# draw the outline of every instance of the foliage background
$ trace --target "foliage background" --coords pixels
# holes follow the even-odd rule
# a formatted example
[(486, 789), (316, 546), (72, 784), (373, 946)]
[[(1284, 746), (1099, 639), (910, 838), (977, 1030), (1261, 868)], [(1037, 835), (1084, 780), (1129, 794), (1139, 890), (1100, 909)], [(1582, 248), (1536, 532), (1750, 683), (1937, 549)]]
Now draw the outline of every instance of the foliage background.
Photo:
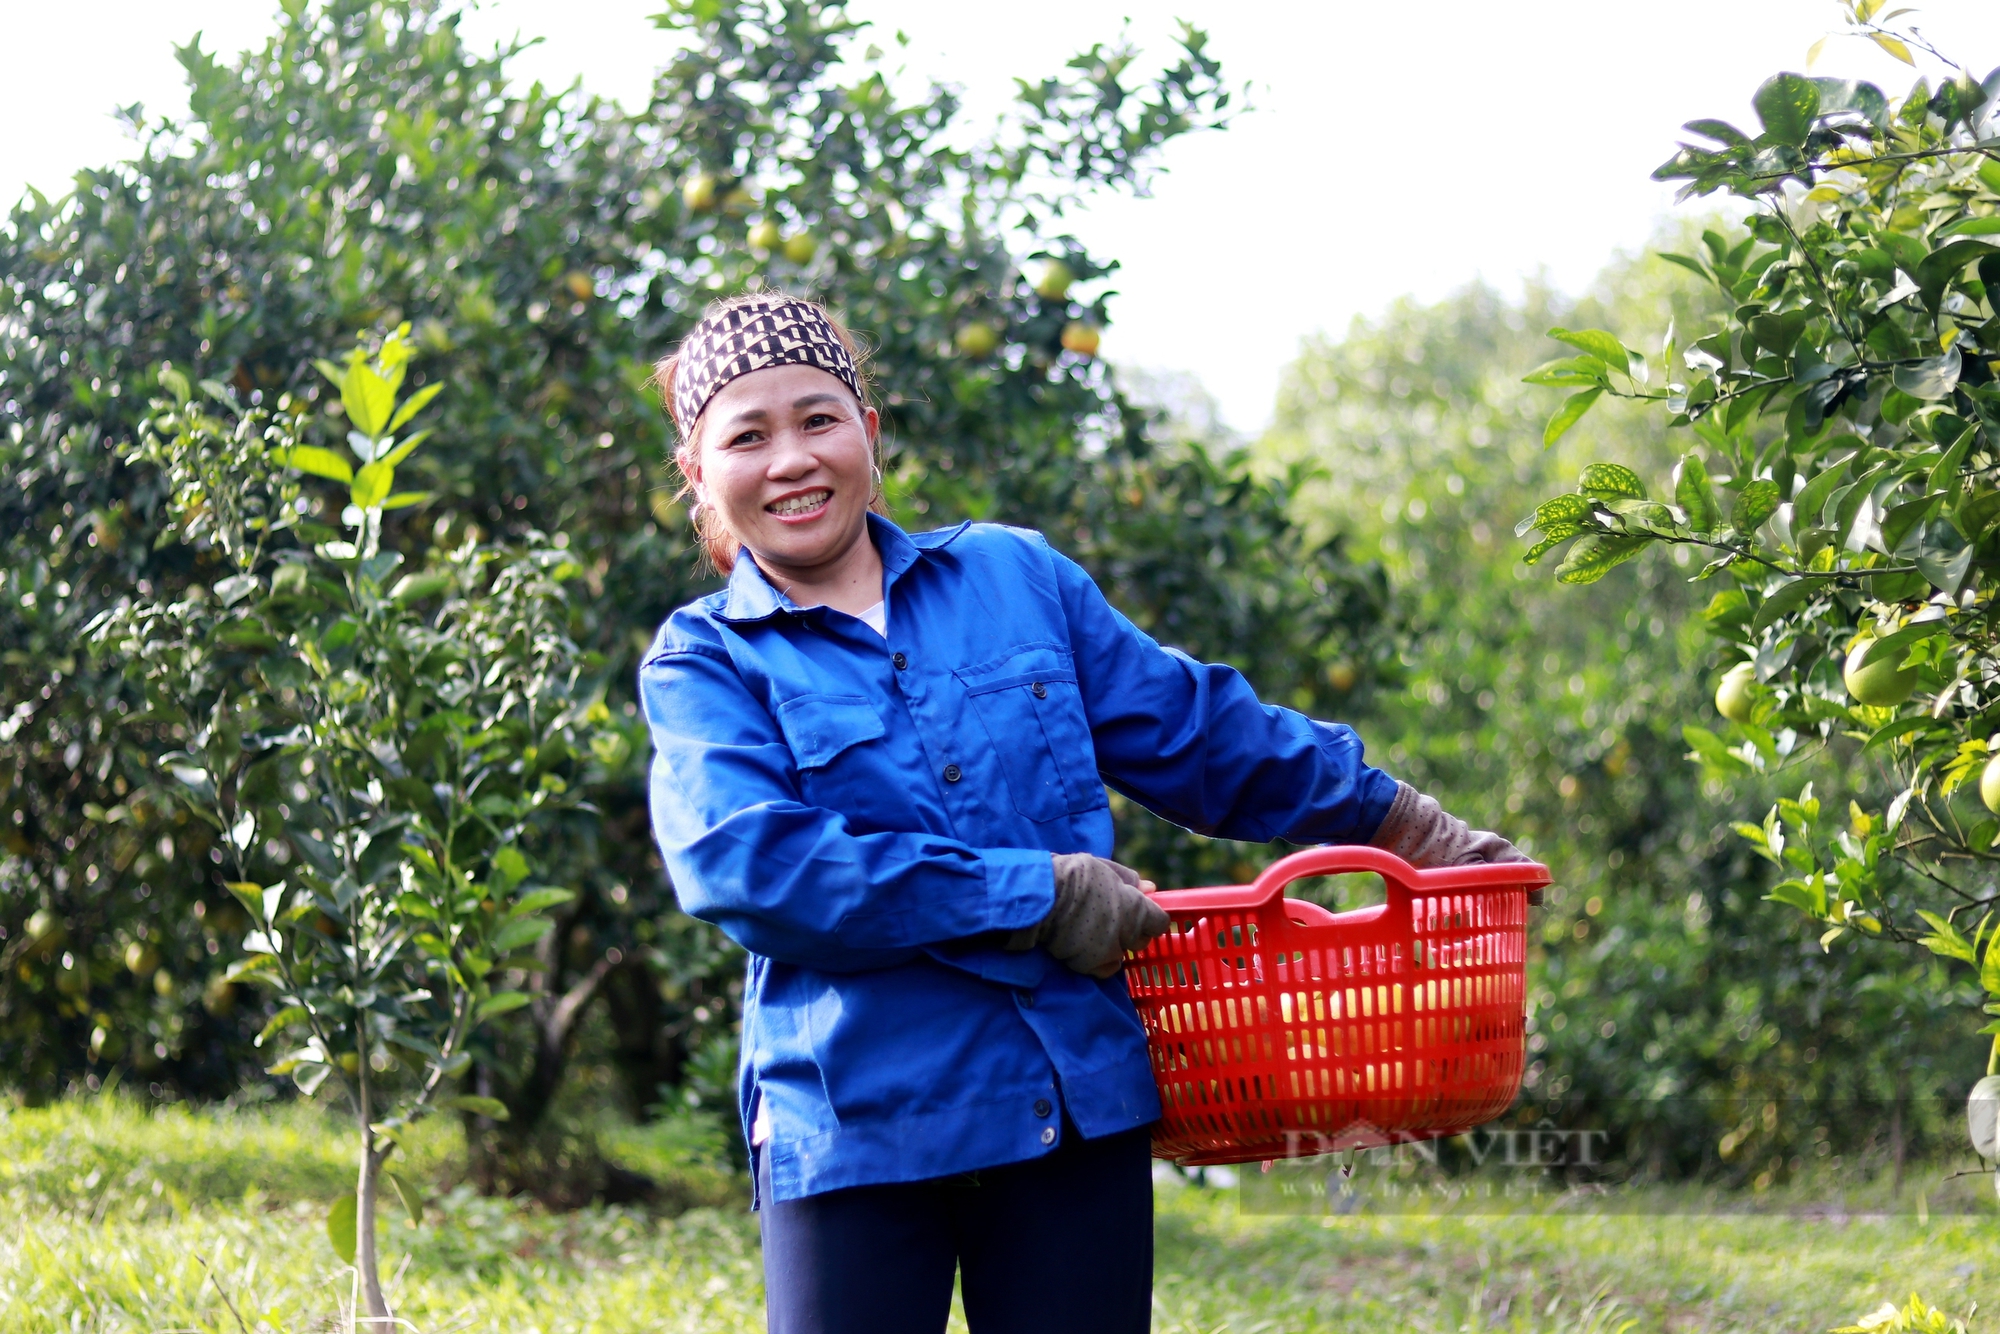
[[(164, 362), (226, 382), (246, 401), (298, 393), (341, 435), (310, 364), (406, 320), (421, 346), (411, 384), (442, 383), (437, 438), (411, 466), (440, 499), (400, 520), (409, 550), (540, 531), (568, 533), (583, 571), (572, 635), (603, 658), (595, 691), (614, 731), (590, 757), (593, 817), (551, 824), (579, 896), (549, 940), (541, 1006), (514, 1016), (474, 1077), (483, 1092), (555, 1108), (543, 1144), (495, 1151), (589, 1158), (588, 1115), (606, 1105), (635, 1120), (689, 1104), (724, 1118), (738, 958), (719, 936), (675, 912), (644, 827), (643, 738), (629, 694), (635, 655), (665, 612), (703, 588), (664, 459), (670, 442), (643, 377), (712, 294), (776, 282), (826, 295), (875, 346), (898, 517), (918, 527), (983, 516), (1039, 526), (1103, 580), (1115, 601), (1169, 643), (1243, 666), (1267, 697), (1360, 726), (1375, 758), (1472, 820), (1524, 839), (1560, 870), (1535, 962), (1533, 1111), (1646, 1102), (1661, 1171), (1772, 1180), (1813, 1156), (1890, 1152), (1877, 1124), (1837, 1116), (1842, 1100), (1954, 1093), (1978, 1068), (1958, 1017), (1974, 999), (1921, 958), (1866, 969), (1763, 903), (1765, 869), (1719, 827), (1763, 792), (1712, 788), (1681, 758), (1680, 721), (1710, 719), (1713, 662), (1682, 567), (1631, 565), (1581, 595), (1523, 576), (1508, 529), (1577, 468), (1577, 445), (1541, 449), (1545, 402), (1519, 378), (1551, 353), (1550, 324), (1705, 332), (1724, 312), (1674, 269), (1633, 258), (1577, 303), (1532, 289), (1518, 302), (1475, 288), (1432, 306), (1405, 305), (1307, 348), (1288, 377), (1275, 430), (1253, 446), (1218, 431), (1185, 386), (1147, 384), (1058, 349), (1065, 322), (1109, 319), (1107, 301), (1044, 300), (1018, 278), (1033, 255), (1060, 254), (1086, 279), (1116, 272), (1060, 233), (1075, 191), (1140, 185), (1160, 144), (1229, 117), (1228, 88), (1197, 38), (1146, 65), (1097, 47), (1031, 94), (1000, 138), (959, 148), (948, 90), (899, 104), (871, 72), (842, 87), (829, 70), (853, 35), (833, 5), (686, 3), (667, 17), (695, 39), (638, 112), (506, 80), (505, 61), (468, 52), (444, 9), (394, 0), (295, 2), (270, 45), (238, 66), (188, 48), (194, 120), (139, 126), (134, 160), (80, 175), (73, 197), (23, 201), (0, 237), (0, 740), (0, 1075), (29, 1100), (118, 1077), (164, 1098), (219, 1098), (261, 1078), (249, 1040), (265, 1017), (218, 979), (248, 924), (213, 872), (210, 843), (160, 798), (156, 757), (174, 741), (147, 724), (113, 669), (80, 652), (82, 626), (124, 597), (170, 597), (219, 573), (198, 554), (163, 545), (161, 479), (118, 462)], [(1164, 884), (1236, 879), (1278, 850), (1206, 842), (1121, 809), (1121, 847)], [(1604, 410), (1590, 453), (1658, 473), (1673, 451), (1645, 418)], [(749, 226), (767, 219), (816, 243), (802, 262), (749, 245)], [(953, 347), (969, 321), (1001, 329), (1003, 350), (983, 361)], [(695, 210), (680, 186), (705, 171), (733, 204)], [(548, 1088), (534, 1056), (551, 1043), (577, 1059)], [(1905, 1149), (1939, 1131), (1912, 1111)]]

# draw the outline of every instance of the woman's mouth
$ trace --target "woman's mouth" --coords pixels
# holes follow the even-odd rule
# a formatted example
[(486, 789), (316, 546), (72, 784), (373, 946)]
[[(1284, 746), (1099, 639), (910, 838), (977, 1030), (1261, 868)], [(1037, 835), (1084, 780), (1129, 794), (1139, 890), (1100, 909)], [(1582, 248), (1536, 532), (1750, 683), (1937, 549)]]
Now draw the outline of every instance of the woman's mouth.
[(780, 499), (765, 506), (767, 512), (784, 519), (796, 519), (810, 516), (824, 509), (831, 499), (832, 493), (830, 489), (821, 488)]

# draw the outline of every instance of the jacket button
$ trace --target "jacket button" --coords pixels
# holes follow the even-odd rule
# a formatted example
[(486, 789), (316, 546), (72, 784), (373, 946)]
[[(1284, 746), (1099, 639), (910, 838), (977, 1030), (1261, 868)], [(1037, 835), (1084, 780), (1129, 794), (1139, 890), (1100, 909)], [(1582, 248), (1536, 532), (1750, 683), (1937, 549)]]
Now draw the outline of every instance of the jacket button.
[(1038, 1118), (1046, 1118), (1051, 1114), (1052, 1108), (1051, 1103), (1045, 1099), (1038, 1099), (1033, 1106), (1034, 1115)]
[(908, 662), (906, 655), (902, 652), (898, 651), (892, 655), (892, 664), (898, 670), (903, 670), (907, 668)]
[(1017, 998), (1022, 1008), (1031, 1009), (1035, 1007), (1035, 993), (1030, 990), (1022, 989), (1017, 992)]
[(1044, 1146), (1053, 1145), (1056, 1139), (1056, 1131), (1054, 1127), (1045, 1127), (1041, 1132), (1040, 1137), (1040, 1141)]
[(1047, 690), (1044, 684), (1040, 682), (1036, 682), (1031, 685), (1031, 693), (1038, 699), (1046, 699), (1047, 695)]
[(953, 783), (960, 781), (962, 774), (961, 768), (954, 764), (948, 764), (943, 771), (943, 776), (946, 782)]

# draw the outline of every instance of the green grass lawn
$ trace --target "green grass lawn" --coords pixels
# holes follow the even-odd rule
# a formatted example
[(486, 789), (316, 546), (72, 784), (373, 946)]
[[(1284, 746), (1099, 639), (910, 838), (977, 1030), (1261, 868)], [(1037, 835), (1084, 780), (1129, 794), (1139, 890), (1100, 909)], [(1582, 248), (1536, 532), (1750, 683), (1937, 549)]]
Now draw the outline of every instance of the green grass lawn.
[[(2000, 1304), (2000, 1221), (1904, 1217), (1831, 1221), (1698, 1214), (1455, 1218), (1242, 1216), (1235, 1191), (1167, 1182), (1158, 1190), (1156, 1320), (1158, 1331), (1606, 1331), (1823, 1331), (1916, 1289), (1958, 1316)], [(198, 1114), (104, 1098), (0, 1115), (0, 1331), (340, 1330), (352, 1283), (322, 1233), (323, 1201), (347, 1188), (346, 1142), (335, 1123), (306, 1105)], [(739, 1207), (700, 1208), (669, 1218), (614, 1207), (557, 1215), (451, 1188), (452, 1129), (442, 1123), (412, 1143), (407, 1171), (440, 1186), (420, 1227), (386, 1210), (385, 1268), (396, 1312), (419, 1331), (719, 1331), (763, 1328), (755, 1221)], [(654, 1168), (679, 1140), (671, 1127), (654, 1144), (632, 1135), (617, 1145)]]

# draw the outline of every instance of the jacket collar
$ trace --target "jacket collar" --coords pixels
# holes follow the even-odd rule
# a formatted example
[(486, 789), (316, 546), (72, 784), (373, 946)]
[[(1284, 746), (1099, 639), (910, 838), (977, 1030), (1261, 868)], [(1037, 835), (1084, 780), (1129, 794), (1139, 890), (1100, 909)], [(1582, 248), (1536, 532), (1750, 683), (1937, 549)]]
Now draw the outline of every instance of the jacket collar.
[[(813, 609), (801, 608), (772, 585), (746, 549), (741, 549), (728, 581), (724, 604), (718, 616), (727, 622), (761, 621), (781, 611), (800, 614)], [(870, 533), (884, 565), (886, 590), (921, 557), (942, 549), (969, 527), (969, 522), (912, 537), (892, 521), (871, 511), (867, 515)]]

